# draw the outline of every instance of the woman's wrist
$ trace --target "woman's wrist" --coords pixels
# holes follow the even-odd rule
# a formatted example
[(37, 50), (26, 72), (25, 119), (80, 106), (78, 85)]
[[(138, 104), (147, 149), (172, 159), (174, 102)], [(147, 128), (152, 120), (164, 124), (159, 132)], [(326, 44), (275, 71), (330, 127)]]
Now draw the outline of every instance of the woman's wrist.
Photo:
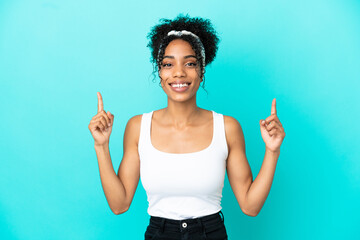
[(94, 144), (95, 151), (96, 150), (107, 150), (109, 147), (109, 143), (104, 143), (106, 144)]
[(280, 153), (280, 147), (279, 149), (275, 149), (274, 151), (274, 149), (270, 149), (266, 147), (265, 150), (267, 152), (273, 154), (279, 155)]

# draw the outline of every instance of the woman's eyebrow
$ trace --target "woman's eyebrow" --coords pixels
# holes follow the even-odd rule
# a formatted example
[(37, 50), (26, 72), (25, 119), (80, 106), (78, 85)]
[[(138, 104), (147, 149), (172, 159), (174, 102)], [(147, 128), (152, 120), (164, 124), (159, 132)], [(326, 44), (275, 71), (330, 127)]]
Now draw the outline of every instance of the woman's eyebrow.
[[(196, 56), (194, 55), (188, 55), (184, 56), (184, 59), (191, 58), (191, 57), (196, 58)], [(174, 59), (176, 57), (167, 55), (163, 57), (163, 59), (168, 58)]]
[(185, 58), (190, 58), (191, 57), (196, 58), (196, 56), (192, 55), (188, 55), (183, 58), (187, 59)]

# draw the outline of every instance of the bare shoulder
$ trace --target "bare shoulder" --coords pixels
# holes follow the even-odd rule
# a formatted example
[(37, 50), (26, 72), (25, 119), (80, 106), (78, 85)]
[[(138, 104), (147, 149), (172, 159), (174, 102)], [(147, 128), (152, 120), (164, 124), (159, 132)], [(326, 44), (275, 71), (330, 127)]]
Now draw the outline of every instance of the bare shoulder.
[(240, 142), (242, 145), (244, 141), (244, 137), (241, 125), (237, 119), (231, 116), (223, 115), (224, 117), (225, 132), (228, 145), (230, 148), (232, 146), (234, 142)]
[(141, 123), (142, 115), (143, 114), (138, 114), (140, 115), (136, 115), (132, 117), (128, 120), (128, 125), (134, 127), (138, 126), (139, 127)]
[(231, 116), (224, 115), (223, 114), (224, 118), (225, 127), (230, 129), (234, 128), (238, 128), (239, 126), (241, 129), (240, 122), (239, 124), (238, 120)]
[(140, 131), (142, 116), (142, 114), (141, 114), (133, 116), (129, 119), (126, 125), (124, 136), (125, 140), (129, 140), (129, 141), (138, 143), (138, 140), (140, 135)]

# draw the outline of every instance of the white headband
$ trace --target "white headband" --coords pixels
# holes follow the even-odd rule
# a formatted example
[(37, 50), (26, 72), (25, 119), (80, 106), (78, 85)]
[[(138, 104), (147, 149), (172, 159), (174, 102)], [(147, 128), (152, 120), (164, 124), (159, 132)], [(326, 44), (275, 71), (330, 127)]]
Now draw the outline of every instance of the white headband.
[[(184, 30), (180, 31), (173, 30), (169, 32), (168, 32), (167, 36), (173, 35), (180, 36), (185, 35), (189, 35), (195, 38), (196, 40), (196, 41), (200, 47), (200, 51), (202, 59), (202, 63), (203, 67), (202, 74), (204, 74), (205, 66), (205, 50), (203, 45), (199, 37), (193, 33), (189, 31)], [(158, 57), (159, 60), (159, 55), (162, 47), (162, 43), (159, 48)]]

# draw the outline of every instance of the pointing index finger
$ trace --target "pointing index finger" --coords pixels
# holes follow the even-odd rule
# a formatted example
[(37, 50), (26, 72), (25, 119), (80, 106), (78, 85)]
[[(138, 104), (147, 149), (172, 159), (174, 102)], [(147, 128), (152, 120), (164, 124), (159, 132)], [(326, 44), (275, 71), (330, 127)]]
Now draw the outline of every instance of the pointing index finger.
[(103, 102), (102, 97), (100, 93), (100, 92), (97, 93), (98, 99), (98, 113), (102, 111), (103, 111)]
[(276, 98), (274, 98), (272, 102), (271, 114), (275, 114), (276, 115), (277, 114), (276, 107)]

